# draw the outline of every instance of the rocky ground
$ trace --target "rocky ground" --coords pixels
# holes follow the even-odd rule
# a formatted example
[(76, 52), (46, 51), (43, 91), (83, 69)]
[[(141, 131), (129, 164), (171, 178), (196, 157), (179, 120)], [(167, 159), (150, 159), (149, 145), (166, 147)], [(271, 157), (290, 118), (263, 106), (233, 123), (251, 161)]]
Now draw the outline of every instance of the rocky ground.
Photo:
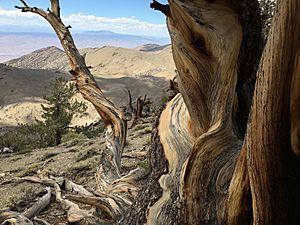
[[(76, 138), (68, 141), (56, 147), (41, 149), (36, 149), (32, 151), (25, 151), (17, 153), (5, 154), (0, 155), (0, 208), (9, 208), (14, 211), (22, 212), (29, 207), (47, 192), (44, 185), (34, 183), (20, 180), (19, 178), (30, 177), (54, 177), (57, 179), (67, 179), (85, 187), (88, 191), (96, 190), (96, 186), (94, 176), (98, 163), (99, 157), (102, 151), (105, 150), (105, 140), (102, 134), (100, 137), (89, 139)], [(138, 167), (142, 167), (146, 170), (149, 169), (146, 157), (150, 144), (152, 127), (152, 123), (156, 118), (152, 117), (139, 122), (135, 127), (128, 130), (128, 136), (122, 159), (122, 174), (125, 175), (131, 170)], [(37, 216), (47, 221), (51, 224), (67, 224), (66, 215), (66, 211), (56, 201), (54, 195), (52, 195), (50, 206)], [(81, 205), (82, 208), (89, 208), (85, 205)], [(136, 151), (140, 154), (135, 155)]]

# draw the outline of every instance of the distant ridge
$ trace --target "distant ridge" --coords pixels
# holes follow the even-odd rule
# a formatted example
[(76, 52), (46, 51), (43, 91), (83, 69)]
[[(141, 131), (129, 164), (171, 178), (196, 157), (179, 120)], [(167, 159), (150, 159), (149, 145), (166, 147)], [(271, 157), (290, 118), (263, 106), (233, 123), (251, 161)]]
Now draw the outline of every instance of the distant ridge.
[[(54, 46), (59, 47), (61, 46), (58, 39), (54, 33), (23, 32), (0, 32), (0, 63), (11, 59), (16, 58), (29, 53), (35, 50), (47, 47), (48, 46)], [(114, 46), (128, 48), (134, 48), (145, 44), (152, 43), (160, 45), (170, 44), (170, 39), (165, 37), (159, 37), (143, 36), (122, 34), (116, 33), (109, 31), (88, 31), (90, 32), (74, 33), (73, 36), (76, 44), (78, 48), (89, 48), (105, 46)]]
[(66, 61), (67, 59), (65, 56), (64, 51), (54, 46), (50, 46), (52, 47), (48, 47), (36, 50), (29, 54), (23, 56), (19, 58), (10, 60), (5, 64), (15, 67), (19, 68), (36, 69), (41, 69), (56, 70), (65, 71), (67, 68), (67, 63), (63, 63), (60, 61)]
[[(171, 46), (167, 45), (162, 46), (155, 44), (146, 44), (133, 49), (109, 46), (105, 46), (101, 48), (92, 48), (80, 49), (80, 53), (85, 56), (85, 58), (87, 65), (92, 67), (91, 71), (94, 75), (115, 76), (141, 76), (148, 75), (162, 77), (169, 79), (173, 78), (175, 67), (172, 57)], [(55, 46), (51, 46), (37, 50), (31, 53), (15, 59), (5, 62), (7, 65), (19, 68), (32, 69), (42, 69), (66, 72), (70, 69), (67, 59), (63, 51)]]
[(136, 49), (140, 51), (151, 52), (152, 50), (152, 52), (156, 51), (160, 51), (164, 49), (169, 47), (171, 45), (167, 44), (169, 45), (163, 45), (163, 46), (156, 44), (147, 44), (140, 46), (134, 49)]

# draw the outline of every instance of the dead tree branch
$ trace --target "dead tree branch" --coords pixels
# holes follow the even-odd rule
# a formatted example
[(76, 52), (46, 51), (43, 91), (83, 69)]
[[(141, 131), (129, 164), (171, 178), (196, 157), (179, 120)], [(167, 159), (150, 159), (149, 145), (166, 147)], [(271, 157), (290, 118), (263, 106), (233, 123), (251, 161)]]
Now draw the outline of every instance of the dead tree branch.
[(131, 126), (131, 128), (135, 126), (139, 119), (143, 117), (142, 113), (145, 106), (149, 105), (153, 103), (149, 98), (148, 99), (146, 94), (143, 99), (142, 96), (139, 96), (136, 101), (136, 105), (134, 108), (132, 100), (132, 95), (129, 89), (127, 89), (128, 95), (128, 105), (126, 108), (126, 109), (128, 108), (134, 116)]
[(3, 225), (33, 225), (32, 221), (29, 220), (29, 219), (17, 212), (14, 212), (7, 209), (3, 209), (5, 210), (0, 210), (0, 224)]
[(168, 4), (164, 5), (166, 4), (162, 4), (154, 0), (150, 5), (151, 8), (155, 10), (157, 10), (163, 13), (164, 15), (169, 16), (170, 16), (170, 9)]
[(51, 2), (51, 12), (58, 18), (60, 18), (60, 9), (59, 0), (50, 0)]
[[(22, 0), (23, 7), (17, 6), (16, 8), (20, 9), (24, 12), (31, 12), (40, 15), (48, 21), (55, 31), (65, 51), (71, 67), (70, 73), (71, 73), (78, 89), (84, 98), (92, 103), (103, 120), (108, 131), (106, 136), (107, 142), (107, 150), (113, 153), (113, 160), (120, 160), (126, 137), (127, 129), (127, 122), (121, 111), (110, 101), (106, 98), (101, 90), (98, 86), (88, 68), (83, 57), (80, 54), (74, 42), (71, 34), (68, 28), (62, 23), (60, 16), (59, 0), (51, 0), (51, 11), (49, 12), (36, 7), (30, 7)], [(120, 171), (120, 161), (115, 161), (114, 164), (119, 167), (116, 169)]]
[(46, 208), (50, 203), (51, 196), (51, 192), (50, 187), (48, 187), (46, 188), (47, 192), (46, 195), (45, 195), (40, 199), (32, 206), (23, 212), (22, 215), (28, 218), (28, 219), (32, 219), (33, 218)]

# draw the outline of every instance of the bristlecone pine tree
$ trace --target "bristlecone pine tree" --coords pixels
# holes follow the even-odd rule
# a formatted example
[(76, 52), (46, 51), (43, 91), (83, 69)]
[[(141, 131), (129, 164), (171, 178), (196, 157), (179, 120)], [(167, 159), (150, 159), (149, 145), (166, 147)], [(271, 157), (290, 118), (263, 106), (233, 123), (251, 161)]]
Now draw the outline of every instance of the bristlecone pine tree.
[(68, 127), (71, 123), (73, 116), (77, 113), (79, 114), (84, 112), (88, 108), (85, 104), (76, 100), (72, 100), (77, 91), (75, 86), (73, 83), (69, 83), (63, 78), (57, 78), (51, 85), (51, 94), (43, 97), (48, 102), (48, 106), (42, 104), (42, 117), (45, 121), (39, 121), (41, 126), (45, 127), (47, 131), (45, 133), (46, 136), (53, 136), (45, 138), (49, 141), (48, 145), (53, 146), (57, 145), (61, 143), (62, 135), (66, 133)]
[[(97, 196), (81, 191), (70, 200), (91, 204), (98, 209), (96, 217), (104, 218), (111, 223), (160, 225), (175, 224), (222, 224), (239, 225), (248, 224), (277, 225), (300, 224), (300, 170), (299, 166), (300, 146), (300, 21), (300, 0), (279, 0), (264, 50), (261, 58), (261, 22), (257, 0), (169, 0), (167, 6), (154, 1), (151, 7), (165, 14), (172, 43), (173, 56), (178, 71), (177, 80), (180, 92), (166, 106), (159, 117), (153, 132), (150, 156), (151, 171), (141, 187), (136, 187), (136, 181), (141, 178), (136, 170), (124, 177), (120, 176), (120, 159), (126, 136), (126, 120), (121, 111), (105, 98), (76, 48), (68, 28), (61, 21), (58, 0), (51, 0), (51, 8), (47, 11), (24, 4), (20, 9), (24, 12), (37, 13), (46, 19), (54, 29), (60, 40), (71, 65), (71, 72), (79, 90), (85, 99), (93, 103), (105, 123), (106, 129), (107, 147), (99, 166), (96, 177), (99, 190)], [(82, 221), (91, 215), (69, 200), (62, 199), (58, 185), (54, 184), (59, 201), (63, 204), (69, 206), (68, 218), (70, 222)]]

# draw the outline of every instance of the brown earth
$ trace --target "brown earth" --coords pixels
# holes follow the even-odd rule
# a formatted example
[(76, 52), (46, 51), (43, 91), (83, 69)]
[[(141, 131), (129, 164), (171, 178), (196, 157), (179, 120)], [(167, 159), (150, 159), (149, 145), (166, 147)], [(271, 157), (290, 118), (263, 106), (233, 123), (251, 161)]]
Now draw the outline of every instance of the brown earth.
[[(30, 206), (46, 193), (45, 186), (29, 182), (9, 182), (12, 178), (30, 176), (52, 176), (58, 178), (65, 178), (84, 186), (88, 191), (96, 190), (94, 176), (97, 166), (100, 154), (105, 148), (105, 140), (103, 136), (98, 138), (88, 139), (75, 138), (56, 147), (41, 149), (25, 152), (0, 155), (0, 209), (7, 207), (15, 211), (22, 212)], [(139, 166), (145, 168), (147, 164), (146, 156), (151, 136), (153, 117), (143, 119), (138, 125), (128, 131), (128, 136), (127, 143), (125, 147), (122, 159), (122, 173), (125, 175), (131, 170)], [(55, 197), (52, 196), (51, 204), (45, 211), (40, 213), (39, 217), (44, 219), (52, 224), (67, 224), (66, 215), (66, 211), (55, 201)], [(144, 157), (134, 158), (128, 157), (129, 153), (138, 152), (144, 153)], [(80, 205), (84, 208), (89, 208), (85, 205)]]

